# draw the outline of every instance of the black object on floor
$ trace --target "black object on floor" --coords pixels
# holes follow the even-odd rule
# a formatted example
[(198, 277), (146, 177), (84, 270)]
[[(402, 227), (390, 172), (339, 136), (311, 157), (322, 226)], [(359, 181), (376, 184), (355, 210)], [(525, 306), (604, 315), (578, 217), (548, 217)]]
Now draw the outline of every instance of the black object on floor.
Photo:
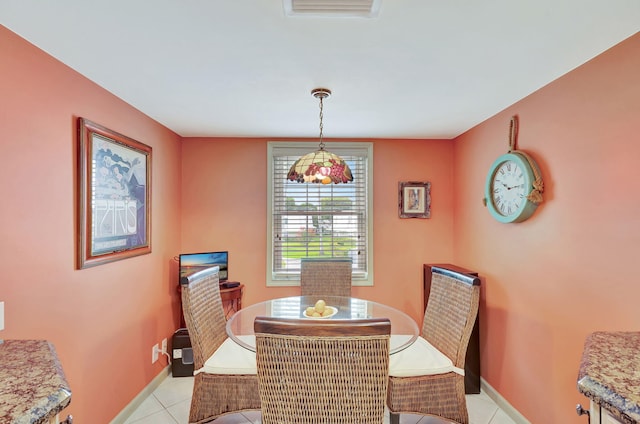
[(194, 371), (193, 356), (193, 352), (187, 328), (180, 328), (174, 334), (172, 340), (172, 373), (173, 377), (179, 377), (192, 376)]

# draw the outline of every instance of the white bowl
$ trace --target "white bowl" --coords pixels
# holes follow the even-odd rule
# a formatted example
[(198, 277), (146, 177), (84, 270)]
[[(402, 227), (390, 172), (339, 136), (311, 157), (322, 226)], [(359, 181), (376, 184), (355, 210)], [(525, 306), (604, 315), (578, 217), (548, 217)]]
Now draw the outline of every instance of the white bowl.
[(313, 316), (307, 315), (306, 308), (303, 312), (303, 316), (306, 318), (313, 319), (324, 319), (329, 318), (333, 316), (338, 312), (337, 308), (330, 306), (325, 306), (325, 309), (327, 309), (331, 310), (331, 313), (327, 315), (319, 317), (315, 317)]

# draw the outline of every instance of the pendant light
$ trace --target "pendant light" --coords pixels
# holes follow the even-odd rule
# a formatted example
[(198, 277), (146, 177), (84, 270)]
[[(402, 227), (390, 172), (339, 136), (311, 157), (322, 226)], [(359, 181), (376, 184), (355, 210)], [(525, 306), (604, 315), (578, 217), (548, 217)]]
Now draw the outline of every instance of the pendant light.
[(291, 167), (287, 176), (287, 180), (303, 183), (315, 183), (330, 184), (347, 183), (353, 181), (353, 177), (350, 169), (346, 162), (339, 156), (325, 150), (323, 140), (323, 100), (331, 95), (331, 91), (324, 88), (315, 88), (311, 93), (315, 98), (319, 99), (320, 116), (319, 150), (307, 154), (298, 159)]

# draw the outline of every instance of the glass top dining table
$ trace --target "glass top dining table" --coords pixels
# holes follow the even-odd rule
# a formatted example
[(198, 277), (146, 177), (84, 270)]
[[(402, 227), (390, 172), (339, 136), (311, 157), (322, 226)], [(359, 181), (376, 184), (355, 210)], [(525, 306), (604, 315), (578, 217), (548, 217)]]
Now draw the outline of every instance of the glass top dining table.
[[(298, 319), (337, 320), (355, 320), (375, 318), (388, 318), (391, 324), (390, 355), (398, 352), (409, 346), (417, 339), (419, 332), (416, 322), (404, 312), (394, 308), (377, 302), (350, 297), (328, 296), (319, 296), (299, 296), (273, 299), (254, 304), (239, 310), (228, 319), (226, 326), (226, 331), (229, 337), (241, 346), (255, 352), (256, 348), (254, 330), (254, 321), (256, 317), (261, 316)], [(307, 318), (305, 314), (306, 307), (313, 307), (319, 299), (324, 300), (327, 306), (335, 307), (335, 315), (325, 318)]]

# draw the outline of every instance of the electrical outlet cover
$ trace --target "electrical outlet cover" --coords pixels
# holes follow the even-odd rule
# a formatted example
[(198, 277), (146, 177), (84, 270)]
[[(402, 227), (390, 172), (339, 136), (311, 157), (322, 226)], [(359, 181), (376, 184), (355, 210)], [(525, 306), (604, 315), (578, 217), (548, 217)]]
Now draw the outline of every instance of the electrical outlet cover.
[(155, 344), (152, 348), (152, 363), (154, 363), (158, 361), (159, 349), (158, 344)]

